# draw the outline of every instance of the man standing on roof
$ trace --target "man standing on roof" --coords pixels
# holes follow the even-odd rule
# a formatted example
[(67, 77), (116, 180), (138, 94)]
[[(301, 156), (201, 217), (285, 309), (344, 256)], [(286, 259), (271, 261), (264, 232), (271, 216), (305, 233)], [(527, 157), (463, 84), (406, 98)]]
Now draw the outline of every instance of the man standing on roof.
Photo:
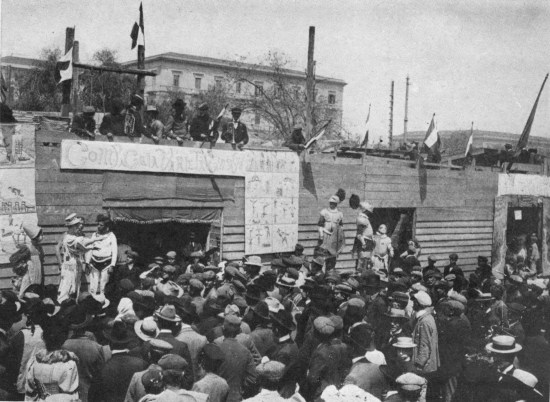
[(222, 133), (221, 138), (227, 143), (232, 144), (233, 148), (237, 147), (240, 149), (249, 142), (249, 138), (246, 125), (240, 121), (240, 117), (242, 113), (242, 109), (239, 107), (233, 107), (231, 110), (232, 117), (232, 121), (224, 124), (222, 128)]
[(218, 136), (218, 122), (210, 117), (208, 112), (209, 108), (206, 103), (202, 103), (198, 109), (198, 114), (192, 120), (190, 124), (189, 131), (190, 136), (193, 141), (205, 142), (207, 141), (213, 143), (217, 142)]
[(360, 203), (360, 208), (362, 212), (358, 215), (356, 222), (357, 228), (357, 232), (352, 251), (352, 254), (357, 255), (356, 270), (361, 271), (367, 270), (374, 246), (373, 237), (373, 231), (368, 214), (372, 214), (373, 208), (371, 204), (365, 201)]
[(93, 248), (86, 256), (86, 261), (88, 265), (89, 273), (88, 272), (89, 293), (93, 295), (99, 293), (103, 294), (107, 284), (115, 266), (116, 266), (118, 249), (116, 236), (111, 231), (111, 221), (109, 217), (100, 213), (97, 217), (97, 224), (98, 222), (97, 232), (92, 235), (91, 239), (103, 238), (96, 243)]
[(171, 114), (164, 128), (164, 136), (173, 139), (177, 140), (178, 143), (181, 143), (185, 140), (189, 140), (190, 138), (188, 131), (188, 124), (187, 119), (185, 113), (185, 109), (186, 103), (182, 99), (178, 99), (173, 103), (174, 112), (175, 113)]
[(320, 247), (326, 251), (329, 255), (325, 260), (326, 271), (328, 271), (335, 268), (337, 256), (345, 242), (342, 228), (343, 224), (343, 214), (338, 210), (337, 206), (340, 201), (339, 197), (336, 195), (332, 195), (329, 200), (329, 208), (325, 208), (320, 211), (320, 217), (318, 222), (318, 226)]

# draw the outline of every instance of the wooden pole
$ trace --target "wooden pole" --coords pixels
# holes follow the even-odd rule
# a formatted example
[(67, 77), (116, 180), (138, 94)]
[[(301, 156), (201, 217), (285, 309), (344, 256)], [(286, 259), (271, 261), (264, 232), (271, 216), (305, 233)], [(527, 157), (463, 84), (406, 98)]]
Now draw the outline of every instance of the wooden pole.
[[(69, 116), (71, 100), (71, 88), (72, 82), (68, 80), (62, 83), (62, 104), (61, 113), (62, 117), (67, 117)], [(74, 39), (75, 33), (75, 28), (67, 27), (66, 30), (65, 53), (67, 53), (73, 46)]]
[[(73, 117), (77, 113), (79, 105), (79, 80), (78, 69), (73, 67), (73, 74), (71, 82), (72, 88), (72, 103), (71, 101)], [(73, 62), (79, 62), (79, 42), (74, 40), (73, 45), (73, 49), (72, 56)]]
[(8, 105), (12, 106), (13, 99), (13, 95), (12, 76), (12, 66), (8, 64), (7, 69), (7, 82), (8, 88), (7, 99), (6, 101)]
[(316, 27), (310, 25), (309, 30), (308, 55), (307, 67), (306, 86), (306, 138), (310, 139), (313, 134), (313, 118), (314, 88), (315, 84), (314, 61), (315, 28)]
[(405, 105), (404, 125), (403, 142), (404, 143), (406, 143), (407, 132), (408, 118), (408, 104), (409, 92), (409, 88), (410, 82), (409, 77), (407, 74), (406, 80), (406, 84)]
[(393, 115), (394, 95), (394, 81), (391, 82), (390, 104), (389, 127), (389, 146), (390, 150), (392, 148), (393, 134)]

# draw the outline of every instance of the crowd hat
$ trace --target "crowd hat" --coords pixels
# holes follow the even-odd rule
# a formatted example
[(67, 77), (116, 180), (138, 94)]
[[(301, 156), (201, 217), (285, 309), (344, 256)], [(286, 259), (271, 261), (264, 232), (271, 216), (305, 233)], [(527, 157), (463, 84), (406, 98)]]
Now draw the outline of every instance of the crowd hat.
[(412, 392), (419, 392), (426, 383), (426, 379), (414, 373), (409, 372), (401, 375), (397, 377), (395, 381), (399, 388), (405, 391)]
[(104, 335), (106, 339), (108, 339), (111, 344), (114, 345), (122, 346), (126, 345), (132, 341), (132, 337), (131, 337), (126, 325), (123, 321), (118, 321), (118, 320), (114, 322), (113, 327), (109, 330), (104, 330)]
[(180, 322), (181, 318), (176, 314), (176, 310), (174, 305), (166, 304), (158, 309), (155, 313), (154, 315), (159, 319), (171, 322)]
[(158, 364), (162, 369), (162, 370), (166, 370), (183, 371), (189, 367), (188, 362), (182, 357), (176, 354), (166, 354), (159, 359)]
[(155, 256), (157, 257), (154, 257), (153, 261), (156, 263), (161, 265), (164, 264), (164, 257), (160, 256)]
[(282, 260), (284, 264), (288, 267), (300, 268), (303, 264), (303, 259), (295, 255), (291, 255), (291, 256), (286, 257)]
[(166, 296), (175, 296), (179, 298), (179, 297), (183, 296), (184, 292), (183, 290), (176, 282), (172, 281), (167, 281), (166, 283), (157, 285), (157, 289), (161, 292)]
[(202, 291), (205, 287), (203, 283), (197, 279), (193, 278), (191, 280), (190, 278), (189, 285), (190, 287), (200, 291), (201, 289)]
[(238, 316), (234, 314), (229, 314), (224, 317), (224, 321), (223, 326), (225, 328), (232, 327), (230, 326), (236, 327), (240, 326), (242, 322), (242, 319)]
[(317, 256), (312, 260), (312, 264), (313, 263), (320, 267), (324, 266), (325, 262), (325, 258), (322, 256)]
[(329, 318), (324, 316), (319, 316), (321, 317), (316, 318), (313, 323), (315, 330), (317, 330), (320, 334), (327, 335), (332, 335), (336, 329), (333, 321)]
[(199, 105), (198, 109), (201, 110), (208, 110), (209, 108), (209, 107), (207, 103), (203, 103)]
[(36, 238), (42, 233), (42, 229), (36, 225), (35, 225), (28, 223), (24, 223), (22, 228), (26, 235), (32, 240)]
[(285, 268), (286, 266), (286, 264), (284, 263), (282, 258), (276, 258), (271, 261), (271, 267), (274, 268)]
[(507, 305), (509, 310), (513, 312), (518, 314), (522, 314), (526, 309), (527, 308), (523, 305), (519, 303), (515, 302), (511, 303), (510, 303)]
[(81, 223), (81, 219), (77, 217), (76, 213), (70, 213), (65, 219), (65, 226), (69, 227)]
[(79, 329), (84, 328), (90, 324), (93, 318), (90, 314), (88, 314), (83, 306), (75, 306), (72, 310), (66, 317), (68, 321), (70, 329)]
[(340, 200), (338, 196), (336, 195), (334, 195), (329, 198), (329, 203), (333, 203), (337, 204), (340, 203)]
[(292, 278), (287, 275), (285, 275), (280, 278), (276, 281), (277, 286), (288, 288), (292, 288), (296, 287), (296, 279)]
[(163, 375), (162, 371), (154, 368), (150, 368), (143, 374), (141, 378), (141, 382), (144, 388), (145, 389), (149, 389), (152, 387), (161, 387), (163, 379)]
[(252, 308), (252, 312), (256, 315), (262, 319), (267, 320), (269, 320), (270, 317), (269, 312), (269, 308), (266, 302), (264, 301), (260, 301)]
[(253, 255), (246, 258), (245, 265), (250, 266), (256, 266), (261, 268), (262, 267), (262, 263), (261, 258), (262, 257)]
[(428, 307), (432, 305), (432, 301), (431, 298), (427, 292), (421, 291), (416, 292), (413, 296), (418, 302), (422, 307)]
[(147, 317), (142, 320), (136, 321), (134, 325), (134, 329), (138, 337), (144, 341), (148, 341), (156, 337), (159, 333), (159, 329), (153, 317)]
[(428, 255), (428, 260), (433, 262), (437, 262), (437, 257), (434, 255), (430, 255), (429, 257)]
[(229, 315), (235, 315), (240, 318), (241, 314), (239, 307), (234, 304), (228, 304), (223, 312), (222, 312), (217, 315), (221, 318), (224, 318)]
[[(285, 364), (278, 361), (273, 361), (268, 359), (265, 356), (261, 363), (255, 368), (259, 376), (271, 381), (275, 382), (281, 379), (285, 371)], [(265, 358), (268, 361), (264, 361)]]
[(273, 314), (271, 318), (276, 326), (279, 326), (289, 331), (290, 332), (294, 331), (296, 329), (296, 325), (295, 324), (291, 313), (283, 309)]
[(367, 211), (371, 213), (372, 213), (374, 208), (373, 207), (369, 202), (365, 201), (364, 201), (359, 204), (362, 211)]
[(210, 361), (221, 362), (225, 361), (225, 356), (223, 352), (219, 346), (217, 344), (213, 343), (208, 343), (203, 347), (202, 352), (206, 358), (210, 360)]
[(200, 258), (204, 257), (204, 256), (203, 252), (199, 250), (200, 251), (195, 251), (190, 254), (190, 257), (193, 258)]
[(264, 299), (264, 301), (268, 307), (269, 312), (273, 314), (279, 312), (280, 310), (284, 310), (284, 307), (280, 301), (273, 297), (269, 296)]
[(414, 340), (410, 337), (398, 337), (396, 342), (391, 345), (396, 348), (407, 349), (415, 348), (417, 345), (412, 341)]
[(158, 110), (156, 106), (154, 105), (147, 105), (146, 112), (151, 112), (158, 113)]
[(458, 260), (458, 255), (455, 253), (453, 253), (449, 255), (449, 259), (452, 260)]
[(536, 376), (524, 370), (520, 369), (514, 369), (511, 376), (520, 382), (530, 390), (537, 394), (538, 396), (542, 397), (543, 395), (535, 388), (538, 383), (538, 380)]
[(182, 100), (184, 99), (179, 98), (173, 103), (173, 107), (182, 107), (186, 106), (186, 103)]
[(44, 306), (45, 304), (47, 311), (48, 309), (48, 317), (52, 317), (58, 314), (61, 309), (60, 305), (56, 304), (55, 303), (51, 298), (47, 298), (43, 300)]
[(401, 318), (406, 319), (406, 313), (404, 309), (392, 308), (391, 308), (384, 314), (388, 317), (393, 318)]
[(260, 301), (261, 297), (261, 290), (255, 285), (251, 285), (249, 286), (248, 286), (245, 294), (245, 298), (256, 302)]
[(516, 353), (522, 350), (522, 346), (516, 343), (514, 336), (502, 335), (498, 335), (493, 337), (491, 342), (486, 345), (486, 350), (493, 353), (502, 354), (507, 354)]
[(231, 111), (231, 112), (236, 113), (242, 113), (242, 108), (238, 106), (236, 106), (232, 108)]

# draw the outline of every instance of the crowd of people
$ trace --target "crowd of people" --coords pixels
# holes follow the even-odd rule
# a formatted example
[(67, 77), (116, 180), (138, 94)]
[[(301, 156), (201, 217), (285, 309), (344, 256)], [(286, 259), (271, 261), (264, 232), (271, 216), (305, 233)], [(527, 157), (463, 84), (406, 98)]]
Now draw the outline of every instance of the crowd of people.
[(203, 250), (203, 245), (191, 243), (184, 253), (173, 251), (143, 262), (139, 250), (125, 249), (123, 258), (108, 215), (97, 216), (97, 231), (88, 237), (83, 234), (83, 219), (71, 213), (65, 220), (67, 231), (59, 242), (60, 284), (44, 284), (42, 230), (26, 224), (24, 229), (30, 241), (9, 258), (15, 274), (13, 290), (0, 292), (0, 399), (46, 401), (251, 401), (538, 401), (549, 399), (550, 351), (547, 335), (550, 319), (550, 298), (547, 278), (512, 270), (496, 275), (486, 257), (480, 256), (475, 271), (468, 274), (459, 267), (459, 255), (452, 253), (446, 265), (430, 255), (426, 267), (419, 263), (420, 245), (412, 239), (407, 250), (393, 250), (383, 224), (374, 234), (369, 219), (373, 207), (361, 202), (355, 249), (358, 261), (356, 271), (343, 273), (334, 268), (336, 257), (326, 250), (339, 245), (334, 239), (341, 223), (337, 197), (330, 199), (329, 208), (322, 211), (319, 222), (319, 245), (309, 257), (298, 243), (294, 252), (266, 262), (259, 256), (247, 256), (237, 261), (220, 260), (219, 250)]

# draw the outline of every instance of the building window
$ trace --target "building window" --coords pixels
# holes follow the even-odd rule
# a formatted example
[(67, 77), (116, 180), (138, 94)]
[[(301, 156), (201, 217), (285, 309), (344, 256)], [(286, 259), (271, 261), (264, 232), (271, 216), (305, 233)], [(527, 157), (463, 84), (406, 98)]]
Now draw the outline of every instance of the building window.
[(241, 93), (241, 89), (242, 83), (241, 82), (237, 82), (236, 85), (236, 93), (240, 93), (239, 94)]
[(331, 104), (335, 104), (336, 102), (336, 95), (333, 93), (329, 93), (328, 98), (328, 103)]
[(202, 79), (204, 75), (202, 74), (195, 73), (194, 75), (195, 81), (195, 89), (197, 90), (201, 90), (202, 88)]
[(255, 96), (259, 96), (263, 94), (263, 84), (264, 83), (256, 81), (258, 82), (255, 82)]
[(258, 125), (261, 123), (261, 118), (259, 113), (256, 113), (255, 116), (255, 123), (253, 124)]
[(173, 86), (175, 87), (179, 87), (180, 85), (180, 73), (173, 73)]
[(216, 78), (215, 76), (215, 87), (219, 89), (222, 88), (223, 81), (223, 77), (221, 77), (217, 76)]

